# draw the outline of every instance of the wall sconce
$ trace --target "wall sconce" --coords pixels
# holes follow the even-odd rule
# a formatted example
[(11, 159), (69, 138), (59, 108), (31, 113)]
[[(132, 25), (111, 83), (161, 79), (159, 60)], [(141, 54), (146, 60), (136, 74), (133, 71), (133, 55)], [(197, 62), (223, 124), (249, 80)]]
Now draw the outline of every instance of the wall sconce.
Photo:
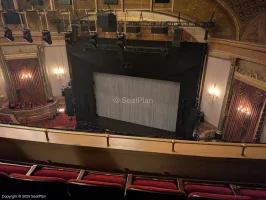
[(218, 97), (219, 94), (219, 90), (216, 88), (216, 84), (213, 85), (215, 86), (209, 89), (209, 94), (213, 99)]
[(58, 75), (64, 74), (64, 70), (61, 68), (56, 68), (54, 71), (55, 74)]
[(244, 108), (241, 104), (237, 109), (238, 111), (245, 114), (250, 115), (250, 111), (249, 108), (245, 107)]
[(30, 74), (22, 74), (21, 79), (28, 79), (32, 78), (32, 75)]

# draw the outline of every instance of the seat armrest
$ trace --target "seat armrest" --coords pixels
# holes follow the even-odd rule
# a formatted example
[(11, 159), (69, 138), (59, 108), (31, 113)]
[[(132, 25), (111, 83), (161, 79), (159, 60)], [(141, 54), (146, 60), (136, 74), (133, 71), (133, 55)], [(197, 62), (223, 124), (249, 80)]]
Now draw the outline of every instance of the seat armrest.
[(133, 175), (132, 174), (128, 174), (127, 177), (126, 187), (124, 195), (126, 196), (126, 192), (128, 187), (132, 184)]
[(184, 191), (184, 188), (183, 179), (179, 178), (177, 180), (177, 185), (179, 190)]

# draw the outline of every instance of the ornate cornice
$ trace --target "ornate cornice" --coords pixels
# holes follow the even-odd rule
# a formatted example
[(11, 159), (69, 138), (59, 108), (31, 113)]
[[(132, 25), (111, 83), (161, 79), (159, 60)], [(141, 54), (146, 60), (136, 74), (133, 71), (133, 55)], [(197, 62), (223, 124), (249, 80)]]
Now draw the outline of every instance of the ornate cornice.
[(266, 45), (261, 45), (252, 43), (248, 43), (244, 42), (231, 40), (219, 39), (212, 38), (208, 40), (209, 47), (209, 51), (212, 52), (218, 52), (226, 54), (239, 58), (244, 59), (249, 61), (266, 65)]
[(37, 53), (22, 53), (18, 54), (14, 54), (4, 55), (5, 59), (8, 60), (22, 59), (37, 58)]
[(266, 78), (263, 78), (263, 80), (260, 79), (258, 75), (254, 73), (254, 74), (249, 73), (247, 74), (243, 74), (243, 72), (240, 72), (236, 71), (234, 77), (236, 79), (250, 85), (262, 90), (266, 91)]

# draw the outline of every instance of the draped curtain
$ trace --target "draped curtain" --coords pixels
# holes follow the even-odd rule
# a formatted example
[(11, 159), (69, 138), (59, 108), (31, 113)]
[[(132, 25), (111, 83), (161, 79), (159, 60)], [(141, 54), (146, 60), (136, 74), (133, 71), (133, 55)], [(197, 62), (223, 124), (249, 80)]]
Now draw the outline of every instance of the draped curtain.
[(8, 61), (7, 64), (9, 73), (12, 80), (13, 86), (15, 89), (16, 94), (13, 95), (17, 97), (16, 99), (19, 101), (25, 102), (40, 103), (44, 102), (46, 100), (44, 87), (44, 83), (43, 78), (41, 74), (41, 70), (37, 58), (32, 58), (30, 59), (20, 59)]
[(260, 114), (263, 108), (265, 99), (265, 95), (263, 91), (257, 88), (240, 81), (234, 79), (233, 86), (233, 93), (227, 118), (225, 126), (224, 138), (226, 141), (237, 142), (255, 142), (255, 133), (258, 121), (260, 120)]

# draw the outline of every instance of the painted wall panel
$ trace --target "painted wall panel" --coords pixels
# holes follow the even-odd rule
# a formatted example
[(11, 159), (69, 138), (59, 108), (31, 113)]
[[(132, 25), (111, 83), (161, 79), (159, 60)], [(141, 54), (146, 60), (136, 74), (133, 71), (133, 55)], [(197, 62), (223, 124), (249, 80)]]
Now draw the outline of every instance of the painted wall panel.
[[(62, 86), (67, 86), (67, 84), (70, 78), (69, 73), (68, 61), (66, 51), (66, 47), (64, 46), (60, 46), (50, 47), (48, 46), (44, 48), (45, 54), (45, 63), (47, 70), (49, 81), (50, 81), (53, 94), (53, 96), (61, 96), (61, 90)], [(62, 70), (63, 70), (63, 74), (57, 75), (55, 73), (57, 69)]]
[[(216, 127), (218, 127), (221, 112), (224, 99), (225, 95), (228, 78), (231, 64), (229, 60), (222, 59), (208, 56), (208, 59), (205, 79), (203, 91), (201, 105), (201, 109), (205, 114), (205, 120)], [(216, 88), (218, 92), (218, 96), (215, 98), (212, 97), (209, 92), (211, 88), (215, 88), (214, 87)]]

